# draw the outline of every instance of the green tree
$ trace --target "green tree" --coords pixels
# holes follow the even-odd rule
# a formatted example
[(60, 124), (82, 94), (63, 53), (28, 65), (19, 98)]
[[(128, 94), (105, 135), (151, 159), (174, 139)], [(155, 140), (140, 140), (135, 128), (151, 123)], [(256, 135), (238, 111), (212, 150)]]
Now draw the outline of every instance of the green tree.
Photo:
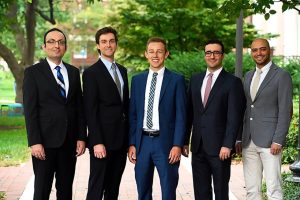
[[(171, 53), (176, 52), (187, 52), (196, 50), (201, 48), (205, 41), (212, 38), (221, 38), (224, 43), (228, 53), (235, 45), (235, 19), (225, 17), (220, 13), (216, 12), (219, 4), (219, 0), (207, 0), (203, 1), (191, 0), (187, 1), (175, 0), (158, 0), (154, 1), (150, 0), (113, 0), (109, 2), (109, 11), (106, 15), (107, 23), (115, 27), (121, 36), (118, 46), (122, 47), (121, 54), (124, 61), (130, 59), (139, 62), (144, 60), (143, 55), (147, 39), (152, 36), (159, 36), (166, 39)], [(250, 25), (244, 24), (244, 30), (246, 33), (245, 44), (250, 43), (254, 36), (254, 29)]]
[[(0, 8), (1, 10), (0, 19), (2, 30), (0, 34), (0, 50), (0, 56), (5, 60), (15, 79), (16, 83), (16, 93), (17, 91), (15, 102), (22, 102), (22, 88), (23, 76), (25, 67), (33, 64), (34, 60), (35, 50), (36, 45), (35, 38), (36, 35), (37, 17), (38, 16), (54, 25), (55, 23), (53, 12), (54, 7), (53, 0), (49, 0), (47, 3), (36, 0), (26, 1), (20, 0), (12, 1), (1, 1)], [(49, 16), (44, 12), (45, 6), (49, 8)]]

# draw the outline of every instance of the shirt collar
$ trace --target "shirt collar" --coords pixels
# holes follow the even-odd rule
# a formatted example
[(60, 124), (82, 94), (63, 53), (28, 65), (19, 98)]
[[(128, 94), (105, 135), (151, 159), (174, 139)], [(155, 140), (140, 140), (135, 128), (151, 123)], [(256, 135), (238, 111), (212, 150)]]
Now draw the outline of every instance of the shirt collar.
[(205, 77), (209, 76), (207, 75), (211, 73), (215, 76), (213, 77), (218, 77), (218, 76), (221, 72), (223, 68), (222, 66), (221, 68), (220, 68), (213, 72), (210, 72), (207, 68)]
[(152, 76), (154, 72), (158, 73), (158, 77), (159, 76), (163, 75), (165, 70), (165, 66), (163, 67), (159, 70), (157, 71), (153, 71), (150, 67), (149, 70), (149, 75), (151, 75)]
[(116, 61), (111, 62), (100, 56), (101, 61), (102, 61), (108, 70), (111, 70), (112, 64), (113, 63), (117, 64), (114, 62)]
[[(272, 64), (272, 61), (269, 61), (267, 64), (260, 69), (262, 72), (263, 74), (264, 72), (269, 70)], [(256, 68), (257, 69), (258, 69), (257, 65)]]
[(65, 68), (64, 63), (63, 65), (62, 60), (59, 65), (56, 64), (47, 58), (46, 59), (47, 61), (50, 66), (51, 70), (53, 71), (54, 70), (56, 66), (60, 66), (61, 68)]

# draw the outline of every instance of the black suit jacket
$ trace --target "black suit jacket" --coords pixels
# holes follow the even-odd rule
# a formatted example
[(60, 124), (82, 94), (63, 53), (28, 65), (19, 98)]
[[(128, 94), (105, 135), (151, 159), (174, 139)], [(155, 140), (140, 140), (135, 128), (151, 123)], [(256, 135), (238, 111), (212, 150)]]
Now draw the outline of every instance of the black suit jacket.
[(128, 146), (128, 110), (129, 96), (128, 87), (127, 70), (121, 64), (116, 64), (122, 76), (124, 82), (123, 95), (123, 102), (120, 96), (116, 84), (101, 59), (100, 58), (97, 62), (84, 71), (83, 76), (84, 103), (88, 127), (88, 144), (89, 148), (93, 148), (97, 144), (104, 144), (107, 150), (118, 150)]
[(56, 148), (62, 146), (66, 139), (71, 144), (76, 145), (76, 141), (79, 140), (86, 141), (86, 127), (84, 117), (82, 98), (82, 92), (81, 88), (79, 70), (73, 66), (66, 63), (64, 63), (68, 73), (69, 85), (68, 97), (66, 101), (60, 94), (59, 87), (48, 63), (45, 58), (43, 61), (25, 69), (23, 88), (23, 96), (24, 110), (29, 146), (37, 144), (41, 144), (46, 148)]
[(206, 72), (192, 76), (188, 92), (188, 128), (185, 143), (188, 145), (192, 126), (191, 151), (196, 154), (202, 146), (205, 152), (209, 155), (215, 156), (219, 155), (221, 147), (227, 147), (232, 149), (234, 146), (239, 128), (242, 121), (245, 107), (245, 97), (242, 83), (240, 79), (230, 74), (223, 69), (219, 75), (211, 91), (205, 109), (203, 105), (201, 95), (201, 86)]

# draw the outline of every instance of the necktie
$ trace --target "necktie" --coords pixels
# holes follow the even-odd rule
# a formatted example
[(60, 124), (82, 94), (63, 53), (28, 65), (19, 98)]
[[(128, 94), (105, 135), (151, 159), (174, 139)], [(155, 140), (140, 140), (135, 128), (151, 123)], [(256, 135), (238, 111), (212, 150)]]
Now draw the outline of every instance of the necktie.
[(209, 73), (208, 76), (208, 77), (205, 90), (203, 103), (204, 107), (205, 107), (210, 93), (212, 84), (212, 79), (213, 73)]
[(260, 78), (262, 71), (261, 69), (257, 69), (256, 71), (256, 75), (253, 80), (252, 87), (250, 93), (252, 101), (254, 100), (257, 93), (260, 80)]
[(155, 90), (157, 79), (158, 72), (154, 72), (152, 77), (150, 89), (148, 101), (147, 112), (147, 120), (146, 122), (147, 128), (151, 129), (153, 126), (152, 118), (153, 116), (153, 108), (154, 100)]
[(119, 93), (122, 98), (121, 88), (121, 85), (120, 80), (117, 74), (116, 67), (116, 66), (113, 62), (112, 66), (113, 74), (115, 83), (117, 87)]
[(55, 68), (57, 71), (57, 75), (58, 83), (60, 91), (61, 96), (65, 98), (66, 98), (65, 84), (64, 81), (63, 74), (62, 76), (60, 69), (61, 71), (61, 67), (60, 66), (56, 66)]

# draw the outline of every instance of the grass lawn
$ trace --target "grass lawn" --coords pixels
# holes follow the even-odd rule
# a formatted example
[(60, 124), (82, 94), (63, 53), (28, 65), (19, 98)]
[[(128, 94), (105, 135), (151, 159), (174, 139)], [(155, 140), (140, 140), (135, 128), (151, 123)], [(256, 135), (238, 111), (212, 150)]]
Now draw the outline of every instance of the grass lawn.
[(14, 79), (10, 71), (4, 71), (0, 70), (0, 102), (3, 103), (10, 103), (14, 102), (15, 97), (14, 84)]
[(6, 166), (18, 165), (28, 160), (30, 156), (29, 150), (27, 144), (27, 139), (26, 132), (24, 124), (24, 117), (0, 117), (0, 165), (1, 167)]

